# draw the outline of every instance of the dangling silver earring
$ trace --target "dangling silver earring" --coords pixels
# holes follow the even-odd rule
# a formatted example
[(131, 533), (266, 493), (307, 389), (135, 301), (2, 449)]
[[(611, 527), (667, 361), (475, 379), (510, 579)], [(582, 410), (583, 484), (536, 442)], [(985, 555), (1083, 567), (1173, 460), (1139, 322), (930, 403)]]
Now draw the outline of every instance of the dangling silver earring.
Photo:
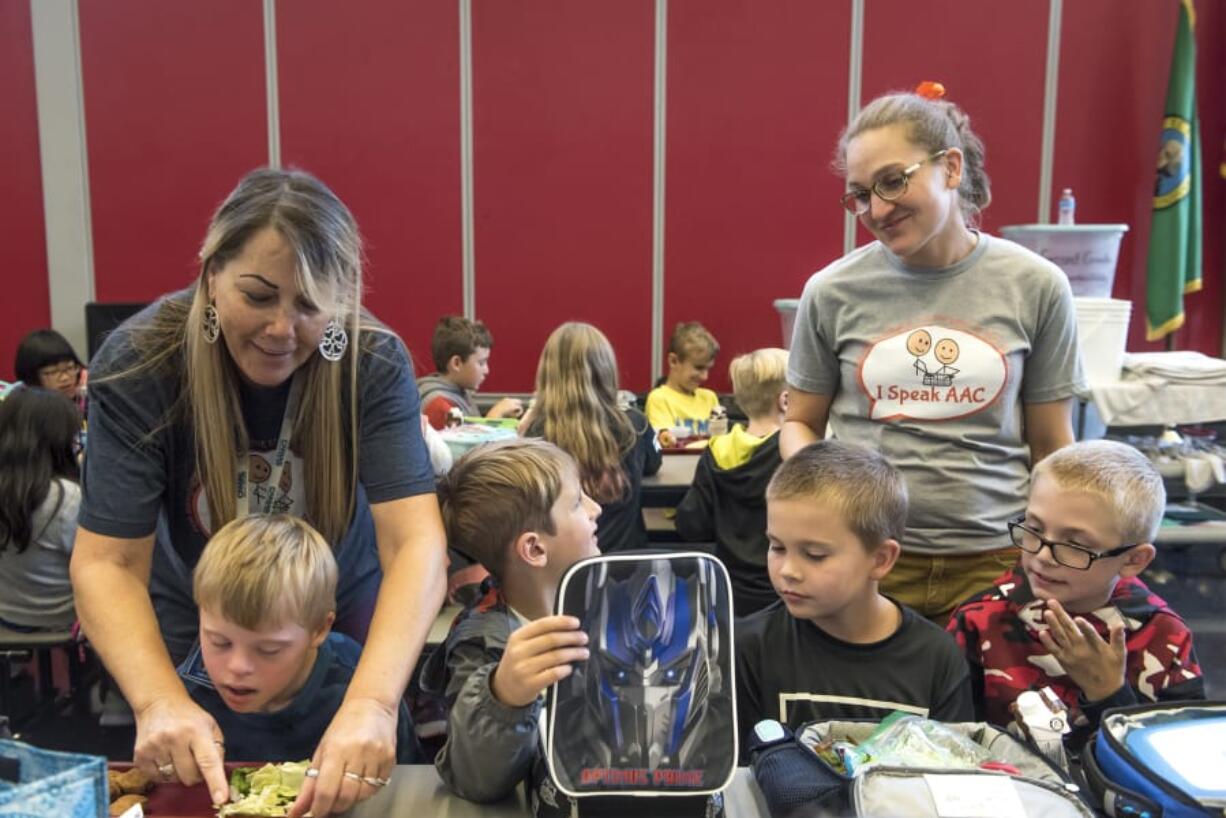
[(220, 335), (220, 327), (218, 314), (214, 305), (210, 303), (204, 310), (202, 325), (202, 333), (205, 341), (210, 344), (214, 344), (218, 339)]
[(347, 332), (343, 326), (337, 319), (333, 318), (327, 324), (319, 344), (320, 355), (326, 360), (333, 362), (339, 361), (343, 358), (349, 342)]

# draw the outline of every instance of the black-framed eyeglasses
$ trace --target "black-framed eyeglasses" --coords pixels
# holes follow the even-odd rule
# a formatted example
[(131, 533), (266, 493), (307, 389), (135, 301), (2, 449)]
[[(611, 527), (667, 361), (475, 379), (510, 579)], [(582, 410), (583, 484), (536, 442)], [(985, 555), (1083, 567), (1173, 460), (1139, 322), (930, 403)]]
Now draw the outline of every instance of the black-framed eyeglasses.
[(925, 164), (945, 156), (949, 149), (945, 148), (899, 171), (891, 173), (879, 179), (868, 189), (857, 188), (846, 192), (841, 198), (841, 204), (848, 212), (858, 216), (869, 211), (873, 193), (885, 201), (894, 201), (904, 195), (908, 187), (909, 179)]
[(1096, 560), (1122, 555), (1141, 543), (1123, 545), (1105, 552), (1096, 552), (1082, 546), (1072, 543), (1048, 540), (1023, 523), (1024, 517), (1008, 522), (1009, 533), (1013, 544), (1022, 550), (1037, 555), (1045, 545), (1049, 548), (1055, 561), (1061, 565), (1078, 570), (1088, 570)]
[(39, 377), (50, 379), (65, 376), (75, 376), (80, 372), (80, 367), (77, 363), (69, 361), (58, 364), (43, 367), (38, 370)]

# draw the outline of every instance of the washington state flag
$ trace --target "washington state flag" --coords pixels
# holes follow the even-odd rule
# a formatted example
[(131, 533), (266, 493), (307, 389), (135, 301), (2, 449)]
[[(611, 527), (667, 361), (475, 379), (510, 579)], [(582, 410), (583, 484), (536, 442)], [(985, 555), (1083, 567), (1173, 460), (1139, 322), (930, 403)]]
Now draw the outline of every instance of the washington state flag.
[(1158, 340), (1179, 329), (1185, 322), (1184, 296), (1202, 289), (1201, 227), (1202, 223), (1202, 184), (1200, 178), (1200, 144), (1195, 95), (1196, 48), (1194, 35), (1195, 13), (1192, 0), (1182, 0), (1169, 78), (1154, 189), (1152, 227), (1148, 254), (1146, 312), (1148, 341)]

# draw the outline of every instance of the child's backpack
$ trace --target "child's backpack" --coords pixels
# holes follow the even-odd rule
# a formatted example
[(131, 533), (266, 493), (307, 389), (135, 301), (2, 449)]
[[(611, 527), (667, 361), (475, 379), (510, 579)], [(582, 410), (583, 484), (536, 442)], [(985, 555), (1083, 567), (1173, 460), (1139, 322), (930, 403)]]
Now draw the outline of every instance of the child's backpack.
[[(1001, 818), (1022, 818), (1026, 816), (1092, 818), (1093, 814), (1070, 777), (1013, 736), (984, 723), (941, 723), (908, 715), (893, 722), (895, 749), (920, 761), (916, 767), (885, 756), (863, 763), (852, 776), (845, 768), (835, 768), (828, 749), (842, 742), (864, 748), (884, 724), (868, 721), (815, 722), (804, 726), (792, 742), (804, 750), (755, 750), (752, 756), (754, 774), (776, 813), (797, 808), (796, 787), (804, 788), (814, 804), (834, 814), (931, 816), (948, 815), (992, 815)], [(959, 768), (941, 760), (943, 756), (926, 739), (926, 734), (948, 731), (975, 754), (990, 760), (977, 767)], [(784, 767), (771, 759), (772, 751), (791, 757)], [(782, 770), (791, 776), (791, 784), (782, 786), (776, 778)]]
[(1104, 713), (1099, 729), (1081, 755), (1083, 774), (1093, 797), (1109, 815), (1157, 818), (1200, 818), (1226, 815), (1226, 703), (1196, 701), (1148, 704), (1114, 709)]
[[(549, 689), (545, 746), (550, 774), (560, 792), (579, 800), (580, 814), (595, 812), (610, 804), (610, 796), (656, 796), (650, 814), (713, 814), (721, 802), (719, 794), (732, 780), (737, 758), (732, 621), (729, 578), (723, 564), (710, 555), (690, 552), (638, 552), (597, 557), (573, 565), (561, 580), (554, 612), (578, 617), (588, 638), (589, 660), (577, 664), (572, 674)], [(644, 814), (641, 799), (638, 807), (621, 805), (634, 813)]]

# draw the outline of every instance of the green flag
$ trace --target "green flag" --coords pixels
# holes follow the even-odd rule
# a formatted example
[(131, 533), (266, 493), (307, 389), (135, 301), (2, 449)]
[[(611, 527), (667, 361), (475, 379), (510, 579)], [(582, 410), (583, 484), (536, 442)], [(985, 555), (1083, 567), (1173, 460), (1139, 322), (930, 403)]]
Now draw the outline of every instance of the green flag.
[(1195, 93), (1196, 54), (1194, 33), (1195, 15), (1192, 0), (1182, 0), (1169, 79), (1154, 193), (1152, 225), (1147, 264), (1147, 287), (1146, 310), (1148, 340), (1158, 340), (1179, 329), (1185, 322), (1183, 295), (1200, 290), (1202, 285), (1200, 145)]

